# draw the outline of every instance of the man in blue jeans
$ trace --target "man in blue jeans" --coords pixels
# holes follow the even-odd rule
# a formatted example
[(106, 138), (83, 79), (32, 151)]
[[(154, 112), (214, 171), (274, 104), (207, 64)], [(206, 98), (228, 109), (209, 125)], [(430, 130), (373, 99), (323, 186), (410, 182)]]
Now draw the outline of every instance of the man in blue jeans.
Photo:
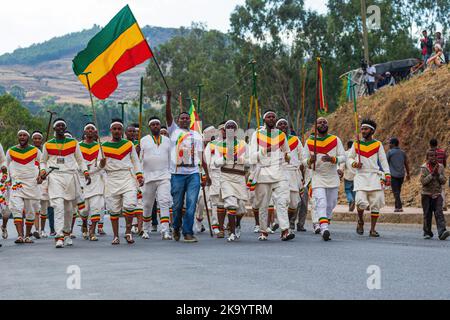
[[(181, 236), (180, 231), (181, 227), (185, 243), (193, 243), (198, 241), (194, 235), (193, 227), (197, 202), (201, 186), (200, 171), (200, 164), (203, 168), (207, 177), (206, 182), (210, 184), (208, 170), (203, 159), (203, 144), (202, 137), (198, 132), (191, 130), (191, 119), (189, 114), (184, 112), (179, 115), (178, 120), (178, 126), (174, 121), (171, 108), (171, 93), (170, 90), (167, 94), (166, 117), (170, 139), (172, 143), (171, 156), (171, 192), (173, 200), (173, 212), (174, 216), (173, 227), (173, 237), (175, 241), (179, 241)], [(182, 209), (186, 198), (186, 211), (184, 216), (182, 216)]]

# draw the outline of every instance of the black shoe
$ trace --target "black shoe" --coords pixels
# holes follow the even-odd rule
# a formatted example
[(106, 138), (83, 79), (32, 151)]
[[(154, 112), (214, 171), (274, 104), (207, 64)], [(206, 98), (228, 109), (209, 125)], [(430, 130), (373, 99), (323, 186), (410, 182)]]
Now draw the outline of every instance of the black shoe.
[(289, 230), (287, 230), (282, 234), (281, 239), (283, 241), (289, 241), (294, 239), (295, 238), (295, 234), (289, 232)]
[(329, 231), (327, 229), (325, 232), (324, 230), (323, 236), (323, 240), (326, 241), (326, 242), (331, 240), (331, 235)]
[(40, 232), (34, 231), (33, 233), (33, 237), (35, 237), (35, 239), (40, 239), (41, 237), (39, 233)]
[(450, 231), (446, 231), (438, 238), (443, 241), (447, 239), (450, 235)]
[(299, 225), (297, 225), (297, 232), (306, 232), (307, 230), (303, 227)]
[(180, 242), (181, 235), (179, 230), (174, 230), (173, 233), (173, 239), (178, 242), (179, 240)]
[(274, 232), (279, 229), (280, 225), (279, 227), (279, 224), (274, 224), (272, 228), (272, 232), (273, 230)]
[(349, 205), (349, 212), (354, 212), (356, 208), (356, 204), (355, 202), (351, 202)]

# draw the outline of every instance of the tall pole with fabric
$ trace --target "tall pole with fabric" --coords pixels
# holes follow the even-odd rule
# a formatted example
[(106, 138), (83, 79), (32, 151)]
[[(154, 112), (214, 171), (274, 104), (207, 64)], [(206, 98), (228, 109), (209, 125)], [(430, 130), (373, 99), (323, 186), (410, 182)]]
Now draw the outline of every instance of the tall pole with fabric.
[(227, 94), (226, 96), (226, 100), (224, 112), (223, 121), (226, 121), (227, 111), (229, 102), (230, 94)]
[(302, 138), (302, 143), (304, 146), (305, 142), (305, 120), (306, 122), (305, 115), (306, 95), (306, 84), (307, 70), (307, 66), (305, 65), (303, 69), (302, 89), (302, 116), (301, 114), (302, 120), (302, 128), (301, 132)]

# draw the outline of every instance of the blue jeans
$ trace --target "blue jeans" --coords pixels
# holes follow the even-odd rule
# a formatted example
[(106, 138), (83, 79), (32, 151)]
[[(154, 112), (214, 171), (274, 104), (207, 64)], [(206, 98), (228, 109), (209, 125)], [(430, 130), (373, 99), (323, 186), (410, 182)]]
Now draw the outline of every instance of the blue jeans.
[[(189, 235), (194, 235), (193, 228), (196, 208), (201, 185), (200, 180), (200, 175), (198, 174), (184, 175), (172, 175), (171, 180), (171, 192), (173, 200), (173, 226), (174, 230), (179, 230), (182, 224), (182, 231), (184, 236)], [(184, 203), (184, 199), (186, 196), (186, 209), (185, 216), (182, 218), (182, 210)]]
[(352, 191), (354, 190), (354, 182), (352, 181), (344, 180), (345, 184), (345, 191), (347, 198), (348, 203), (350, 204), (354, 202), (355, 202), (356, 192)]

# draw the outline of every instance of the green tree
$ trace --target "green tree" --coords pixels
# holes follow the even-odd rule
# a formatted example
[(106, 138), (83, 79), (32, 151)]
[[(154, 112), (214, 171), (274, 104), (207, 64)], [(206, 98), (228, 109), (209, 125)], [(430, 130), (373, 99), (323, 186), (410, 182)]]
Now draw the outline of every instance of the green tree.
[(21, 129), (27, 129), (30, 133), (35, 130), (45, 130), (45, 120), (39, 117), (33, 117), (29, 111), (15, 98), (11, 95), (4, 95), (0, 97), (0, 142), (5, 149), (17, 144), (17, 132)]
[(18, 100), (21, 101), (23, 101), (24, 100), (26, 96), (26, 92), (25, 89), (19, 86), (15, 85), (13, 85), (10, 90), (9, 93)]

